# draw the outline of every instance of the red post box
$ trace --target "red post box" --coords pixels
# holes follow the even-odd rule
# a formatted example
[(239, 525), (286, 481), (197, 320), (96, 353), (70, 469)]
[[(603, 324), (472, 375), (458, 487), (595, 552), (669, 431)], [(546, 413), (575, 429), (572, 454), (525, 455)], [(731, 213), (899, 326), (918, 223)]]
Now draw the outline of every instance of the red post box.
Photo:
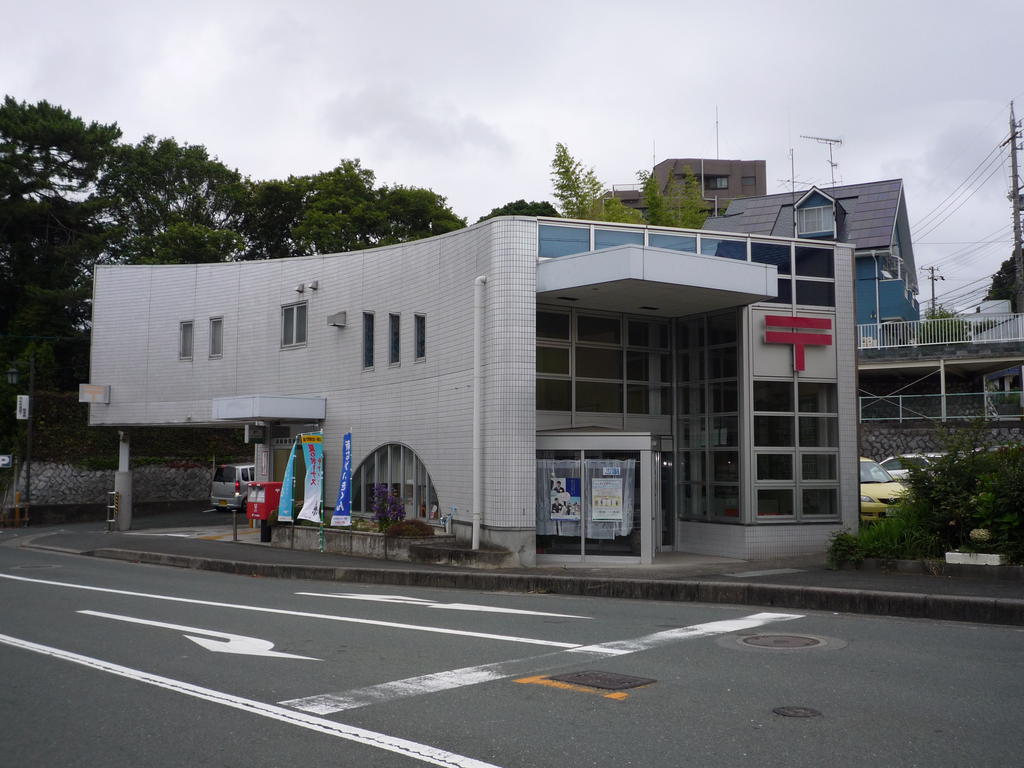
[(282, 482), (268, 482), (258, 481), (249, 483), (249, 493), (247, 503), (247, 518), (251, 520), (258, 520), (265, 521), (269, 520), (272, 513), (279, 508)]

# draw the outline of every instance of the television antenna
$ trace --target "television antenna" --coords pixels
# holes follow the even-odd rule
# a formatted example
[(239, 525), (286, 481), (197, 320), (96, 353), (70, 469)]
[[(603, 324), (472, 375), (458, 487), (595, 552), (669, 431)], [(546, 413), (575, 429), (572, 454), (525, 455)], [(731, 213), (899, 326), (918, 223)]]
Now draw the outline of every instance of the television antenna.
[(819, 143), (827, 144), (829, 148), (829, 163), (831, 170), (832, 189), (835, 189), (835, 171), (838, 165), (833, 158), (833, 146), (842, 146), (843, 142), (842, 138), (829, 138), (805, 135), (801, 135), (802, 138), (813, 140)]

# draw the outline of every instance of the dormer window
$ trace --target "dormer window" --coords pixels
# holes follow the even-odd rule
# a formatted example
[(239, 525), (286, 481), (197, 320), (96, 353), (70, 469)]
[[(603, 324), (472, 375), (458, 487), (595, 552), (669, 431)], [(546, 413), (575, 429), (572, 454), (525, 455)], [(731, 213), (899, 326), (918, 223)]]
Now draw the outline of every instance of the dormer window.
[(797, 236), (818, 235), (826, 233), (830, 236), (834, 236), (833, 215), (833, 208), (830, 204), (821, 206), (805, 207), (798, 209), (797, 214)]

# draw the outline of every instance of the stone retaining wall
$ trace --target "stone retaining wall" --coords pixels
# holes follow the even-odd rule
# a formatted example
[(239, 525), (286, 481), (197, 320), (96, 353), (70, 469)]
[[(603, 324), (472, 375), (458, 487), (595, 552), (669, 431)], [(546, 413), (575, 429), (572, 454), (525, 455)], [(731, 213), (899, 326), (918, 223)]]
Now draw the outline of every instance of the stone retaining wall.
[[(107, 504), (107, 492), (114, 489), (114, 470), (85, 470), (66, 463), (46, 462), (32, 462), (31, 506)], [(200, 500), (209, 498), (213, 474), (213, 466), (178, 463), (164, 465), (146, 465), (132, 469), (133, 503), (169, 501)], [(18, 490), (25, 494), (25, 474), (23, 466), (19, 471)]]
[[(894, 455), (940, 452), (944, 450), (941, 440), (942, 433), (935, 422), (927, 426), (901, 424), (866, 422), (860, 424), (860, 455), (877, 460), (881, 460)], [(992, 426), (983, 432), (991, 445), (1003, 445), (1011, 443), (1024, 442), (1024, 426)]]

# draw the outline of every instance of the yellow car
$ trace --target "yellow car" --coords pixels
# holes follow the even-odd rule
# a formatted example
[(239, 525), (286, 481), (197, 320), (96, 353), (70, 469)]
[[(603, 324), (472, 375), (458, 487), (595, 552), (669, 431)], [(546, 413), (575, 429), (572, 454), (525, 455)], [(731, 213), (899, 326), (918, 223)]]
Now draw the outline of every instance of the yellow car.
[(875, 461), (861, 457), (860, 462), (860, 522), (875, 522), (882, 518), (894, 515), (891, 507), (897, 503), (899, 498), (905, 491), (905, 486), (896, 480), (882, 467)]

